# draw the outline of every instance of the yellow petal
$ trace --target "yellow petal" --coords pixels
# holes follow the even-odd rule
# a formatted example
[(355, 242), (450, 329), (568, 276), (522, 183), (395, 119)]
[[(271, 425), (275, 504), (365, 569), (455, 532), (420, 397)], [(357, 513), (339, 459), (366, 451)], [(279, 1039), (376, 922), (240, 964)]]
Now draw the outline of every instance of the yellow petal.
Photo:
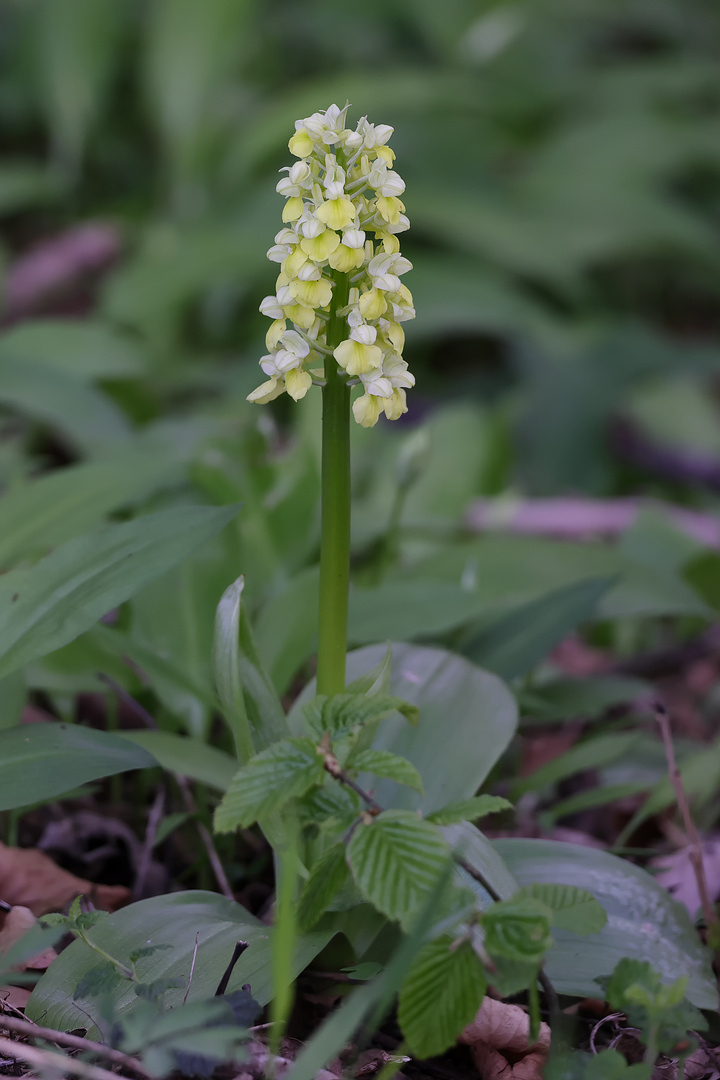
[(291, 138), (288, 143), (288, 148), (293, 155), (300, 158), (308, 157), (313, 152), (313, 143), (309, 135), (305, 132), (296, 132)]
[(364, 249), (352, 249), (341, 243), (335, 251), (328, 256), (328, 263), (334, 269), (344, 273), (347, 273), (361, 266), (364, 261)]
[(361, 295), (358, 304), (359, 310), (365, 320), (374, 320), (381, 317), (387, 309), (387, 303), (382, 292), (376, 288), (372, 288)]
[(351, 339), (346, 339), (337, 346), (333, 354), (339, 365), (345, 369), (348, 375), (353, 376), (364, 374), (379, 368), (382, 362), (382, 351), (377, 345), (366, 345)]
[(303, 398), (312, 384), (312, 378), (309, 373), (298, 367), (287, 372), (285, 376), (286, 389), (289, 395), (296, 401)]
[(337, 233), (327, 228), (323, 233), (316, 237), (312, 238), (303, 238), (300, 246), (309, 258), (316, 262), (324, 262), (332, 252), (336, 250), (340, 243), (340, 238)]
[(281, 381), (274, 378), (262, 384), (247, 396), (247, 400), (254, 403), (264, 404), (273, 400), (285, 391), (285, 387)]
[(330, 303), (332, 295), (332, 285), (327, 279), (323, 278), (316, 281), (303, 281), (297, 278), (289, 283), (290, 295), (301, 304), (310, 308), (324, 308)]
[(385, 253), (390, 254), (394, 254), (400, 252), (400, 246), (398, 238), (393, 234), (382, 231), (377, 231), (375, 235), (376, 241), (382, 241)]
[(405, 207), (401, 200), (393, 196), (390, 197), (378, 196), (376, 202), (377, 209), (383, 219), (389, 223), (396, 224), (400, 219), (400, 214), (404, 211)]
[(288, 280), (296, 277), (299, 270), (308, 260), (308, 257), (298, 243), (294, 248), (281, 265), (282, 271)]
[[(296, 221), (302, 214), (304, 206), (302, 197), (289, 197), (286, 202), (282, 214), (282, 220), (284, 223)], [(385, 220), (392, 220), (388, 218)]]
[(375, 147), (376, 156), (385, 162), (389, 166), (391, 166), (396, 156), (393, 150), (389, 146), (385, 145), (383, 146)]
[(271, 325), (266, 334), (265, 342), (267, 350), (271, 351), (275, 348), (286, 329), (286, 319), (276, 319)]
[(405, 343), (405, 335), (401, 325), (395, 322), (390, 322), (386, 332), (387, 337), (398, 354), (401, 354)]
[(346, 227), (355, 219), (356, 209), (351, 200), (344, 198), (326, 200), (315, 210), (315, 216), (321, 221), (333, 229), (341, 229)]
[(313, 308), (304, 306), (300, 304), (289, 305), (284, 308), (285, 313), (288, 319), (298, 327), (302, 329), (309, 330), (312, 326), (315, 320), (315, 312)]
[(395, 388), (391, 398), (382, 399), (382, 405), (386, 415), (389, 420), (395, 420), (408, 411), (406, 401), (406, 394), (403, 388)]
[(377, 423), (380, 413), (382, 404), (382, 400), (372, 395), (364, 394), (355, 400), (352, 407), (355, 420), (360, 425), (367, 428), (373, 427)]

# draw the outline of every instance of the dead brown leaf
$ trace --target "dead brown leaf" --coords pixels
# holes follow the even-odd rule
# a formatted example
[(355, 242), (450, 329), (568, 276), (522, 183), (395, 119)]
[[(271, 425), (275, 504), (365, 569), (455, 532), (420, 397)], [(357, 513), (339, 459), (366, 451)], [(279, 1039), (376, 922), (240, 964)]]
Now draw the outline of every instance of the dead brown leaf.
[[(0, 934), (0, 955), (4, 954), (23, 937), (31, 929), (35, 926), (37, 919), (29, 908), (22, 906), (15, 906), (6, 914)], [(17, 970), (24, 970), (29, 969), (46, 970), (57, 956), (56, 950), (50, 948), (25, 961)]]
[(538, 1040), (530, 1045), (529, 1038), (530, 1023), (528, 1014), (520, 1007), (486, 997), (473, 1022), (464, 1029), (458, 1040), (470, 1047), (477, 1067), (484, 1080), (541, 1080), (542, 1072), (550, 1047), (550, 1029), (547, 1024), (541, 1022)]
[(29, 908), (35, 916), (66, 909), (75, 897), (82, 894), (88, 897), (96, 908), (113, 912), (130, 900), (130, 892), (125, 886), (108, 886), (95, 884), (77, 877), (59, 867), (43, 853), (34, 849), (10, 848), (0, 843), (0, 899), (14, 906), (19, 905)]

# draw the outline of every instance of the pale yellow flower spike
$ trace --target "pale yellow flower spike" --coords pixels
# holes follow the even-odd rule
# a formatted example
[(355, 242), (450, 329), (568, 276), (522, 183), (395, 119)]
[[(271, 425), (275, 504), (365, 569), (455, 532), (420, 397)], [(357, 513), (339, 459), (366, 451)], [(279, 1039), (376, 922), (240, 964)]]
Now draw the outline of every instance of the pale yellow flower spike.
[(353, 415), (358, 424), (372, 428), (383, 414), (392, 421), (407, 411), (406, 392), (415, 381), (401, 355), (405, 338), (401, 324), (415, 317), (411, 292), (399, 279), (412, 265), (401, 255), (398, 234), (410, 228), (401, 197), (405, 185), (393, 166), (395, 155), (387, 144), (393, 129), (386, 125), (372, 125), (363, 116), (353, 130), (344, 126), (347, 110), (333, 106), (297, 122), (288, 146), (296, 162), (280, 171), (285, 174), (276, 187), (285, 198), (281, 228), (267, 257), (282, 265), (274, 296), (265, 297), (259, 309), (273, 321), (265, 339), (268, 352), (259, 362), (267, 378), (247, 399), (264, 405), (286, 391), (296, 401), (323, 377), (322, 359), (331, 355), (325, 337), (338, 273), (350, 275), (350, 302), (341, 312), (347, 322), (347, 337), (332, 352), (343, 378), (363, 391), (353, 400)]

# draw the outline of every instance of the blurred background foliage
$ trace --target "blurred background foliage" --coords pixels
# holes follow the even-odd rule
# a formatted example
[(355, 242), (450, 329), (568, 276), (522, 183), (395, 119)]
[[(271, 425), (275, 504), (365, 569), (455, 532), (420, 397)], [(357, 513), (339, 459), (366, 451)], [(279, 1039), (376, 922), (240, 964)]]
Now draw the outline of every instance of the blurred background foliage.
[[(610, 589), (598, 607), (601, 618), (709, 614), (705, 601), (678, 573), (699, 547), (642, 522), (624, 550), (462, 536), (462, 517), (473, 496), (650, 493), (700, 509), (715, 509), (713, 490), (669, 484), (618, 455), (609, 435), (619, 419), (676, 448), (718, 453), (716, 381), (720, 368), (718, 293), (720, 282), (720, 8), (715, 0), (373, 0), (357, 5), (322, 0), (0, 0), (0, 233), (6, 274), (5, 327), (0, 339), (0, 481), (16, 498), (58, 463), (92, 499), (17, 544), (4, 565), (17, 565), (119, 511), (183, 501), (241, 502), (239, 523), (197, 557), (137, 595), (111, 632), (102, 626), (30, 670), (27, 683), (57, 696), (93, 687), (99, 667), (140, 694), (142, 687), (117, 657), (128, 653), (142, 666), (173, 721), (200, 735), (207, 723), (213, 607), (228, 582), (244, 571), (265, 657), (281, 690), (312, 651), (317, 523), (319, 400), (252, 408), (243, 397), (256, 384), (266, 322), (256, 309), (277, 273), (264, 254), (280, 224), (281, 198), (273, 190), (295, 119), (335, 102), (393, 127), (412, 230), (403, 241), (418, 315), (407, 328), (407, 356), (419, 382), (404, 422), (355, 432), (354, 545), (359, 586), (385, 584), (385, 601), (355, 599), (353, 641), (438, 635), (482, 661), (489, 646), (472, 620), (592, 578), (590, 594), (562, 593), (567, 611), (545, 644), (596, 610), (603, 574)], [(42, 296), (29, 319), (17, 309), (21, 260), (42, 243), (84, 223), (103, 223), (120, 249), (109, 270), (88, 275), (82, 289)], [(403, 506), (401, 537), (388, 530), (409, 454), (420, 474)]]

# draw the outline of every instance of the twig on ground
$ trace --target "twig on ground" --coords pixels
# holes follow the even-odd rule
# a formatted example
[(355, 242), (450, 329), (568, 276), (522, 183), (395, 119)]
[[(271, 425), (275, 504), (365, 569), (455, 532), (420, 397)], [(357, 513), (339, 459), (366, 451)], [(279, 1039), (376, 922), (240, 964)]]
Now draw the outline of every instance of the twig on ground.
[[(105, 1069), (71, 1057), (63, 1054), (37, 1048), (5, 1038), (0, 1037), (0, 1053), (10, 1059), (24, 1062), (34, 1068), (44, 1072), (51, 1069), (57, 1072), (74, 1075), (80, 1077), (84, 1080), (118, 1080), (117, 1074)], [(141, 1070), (143, 1076), (150, 1075)], [(138, 1071), (134, 1063), (132, 1069)]]
[(152, 851), (157, 829), (163, 817), (166, 795), (165, 784), (161, 783), (159, 787), (148, 816), (144, 841), (132, 892), (133, 900), (137, 901), (143, 897), (145, 882), (152, 857)]
[(117, 1065), (125, 1067), (145, 1077), (151, 1077), (138, 1060), (118, 1050), (92, 1040), (53, 1029), (39, 1026), (26, 1019), (18, 1019), (2, 1015), (0, 1019), (0, 1028), (18, 1034), (53, 1042), (58, 1045), (96, 1054)]
[(234, 968), (242, 954), (246, 951), (249, 946), (249, 942), (241, 941), (236, 942), (232, 956), (215, 992), (215, 996), (220, 996), (224, 995)]
[[(211, 834), (202, 821), (195, 819), (195, 825), (204, 847), (220, 890), (225, 897), (231, 900), (236, 899), (224, 870)], [(138, 702), (115, 680), (103, 673), (98, 673), (97, 677), (112, 689), (121, 700), (152, 730), (158, 730), (158, 725), (149, 712)], [(197, 816), (197, 807), (187, 778), (181, 774), (173, 772), (186, 811), (193, 816)]]
[(689, 857), (695, 875), (704, 918), (708, 930), (718, 920), (709, 897), (703, 859), (701, 842), (692, 816), (675, 755), (668, 714), (663, 702), (656, 701), (652, 706), (661, 731), (668, 767), (668, 771), (690, 846)]

